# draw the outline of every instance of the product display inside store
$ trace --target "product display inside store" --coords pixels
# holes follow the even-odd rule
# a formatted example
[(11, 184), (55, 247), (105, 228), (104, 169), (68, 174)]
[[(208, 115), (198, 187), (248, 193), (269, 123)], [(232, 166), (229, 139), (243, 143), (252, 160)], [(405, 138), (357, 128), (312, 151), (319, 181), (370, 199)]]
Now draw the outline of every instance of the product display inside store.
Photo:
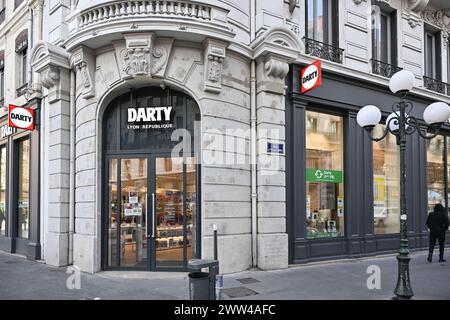
[[(400, 160), (398, 147), (396, 143), (396, 137), (389, 133), (384, 140), (377, 142), (373, 142), (373, 180), (374, 202), (373, 206), (374, 214), (374, 234), (394, 234), (400, 232), (400, 175), (399, 166)], [(385, 125), (378, 125), (374, 130), (375, 136), (380, 136), (384, 130)]]
[[(192, 241), (193, 215), (196, 209), (196, 175), (195, 162), (193, 158), (187, 158), (186, 171), (186, 210), (183, 210), (183, 158), (156, 158), (156, 193), (157, 197), (156, 218), (157, 231), (156, 242), (156, 247), (157, 263), (164, 263), (164, 261), (183, 261), (184, 254), (183, 250), (184, 240), (186, 244), (188, 259), (192, 256)], [(186, 231), (186, 239), (183, 237)]]
[(307, 129), (306, 142), (307, 147), (306, 154), (306, 161), (307, 165), (306, 172), (307, 195), (306, 204), (307, 237), (310, 239), (317, 238), (339, 237), (344, 235), (344, 220), (345, 210), (344, 197), (343, 164), (343, 117), (315, 112), (307, 111), (306, 124)]

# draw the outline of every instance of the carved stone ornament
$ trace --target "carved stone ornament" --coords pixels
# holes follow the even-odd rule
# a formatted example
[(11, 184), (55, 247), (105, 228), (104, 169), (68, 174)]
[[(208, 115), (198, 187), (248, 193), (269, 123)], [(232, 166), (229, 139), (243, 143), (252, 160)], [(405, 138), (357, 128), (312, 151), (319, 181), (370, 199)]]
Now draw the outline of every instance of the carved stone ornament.
[(80, 81), (82, 85), (82, 96), (86, 99), (91, 98), (95, 96), (95, 85), (94, 81), (95, 71), (94, 72), (95, 64), (95, 59), (94, 54), (92, 50), (86, 47), (82, 46), (77, 48), (72, 54), (70, 59), (71, 65), (76, 72), (80, 79), (77, 81)]
[(132, 34), (125, 34), (125, 47), (122, 41), (113, 42), (116, 48), (118, 58), (123, 79), (127, 80), (132, 78), (146, 76), (150, 77), (154, 76), (163, 77), (166, 69), (173, 43), (173, 39), (169, 38), (156, 38), (155, 34), (151, 33), (136, 33)]
[(60, 77), (60, 72), (58, 67), (53, 66), (49, 66), (49, 67), (42, 71), (41, 74), (41, 79), (42, 85), (46, 88), (51, 88), (55, 86), (59, 83)]
[(38, 41), (34, 47), (31, 54), (31, 61), (33, 70), (41, 75), (42, 84), (45, 88), (50, 89), (56, 87), (56, 90), (60, 83), (60, 73), (62, 69), (70, 70), (69, 57), (69, 53), (64, 49), (44, 41)]
[(425, 22), (434, 26), (442, 30), (442, 36), (446, 44), (450, 43), (449, 42), (450, 34), (450, 9), (444, 9), (440, 10), (426, 10), (421, 13), (421, 17)]
[(204, 43), (205, 47), (205, 68), (204, 87), (205, 91), (216, 93), (220, 93), (222, 88), (222, 79), (223, 63), (226, 57), (226, 51), (227, 43), (221, 41), (210, 39), (206, 39)]
[(363, 2), (367, 2), (367, 0), (353, 0), (353, 2), (357, 5), (361, 4)]
[(264, 68), (266, 72), (266, 76), (269, 78), (274, 78), (280, 80), (284, 80), (287, 75), (289, 71), (289, 66), (287, 62), (286, 64), (286, 61), (279, 60), (272, 56), (269, 56), (265, 63)]

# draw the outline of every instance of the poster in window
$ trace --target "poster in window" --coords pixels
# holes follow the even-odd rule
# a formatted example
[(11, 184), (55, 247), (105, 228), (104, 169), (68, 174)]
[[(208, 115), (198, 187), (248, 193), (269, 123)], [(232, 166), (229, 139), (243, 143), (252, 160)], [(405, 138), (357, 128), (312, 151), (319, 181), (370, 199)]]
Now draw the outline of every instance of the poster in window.
[(137, 204), (139, 202), (138, 199), (139, 195), (138, 191), (134, 190), (131, 190), (129, 193), (129, 203), (133, 204)]

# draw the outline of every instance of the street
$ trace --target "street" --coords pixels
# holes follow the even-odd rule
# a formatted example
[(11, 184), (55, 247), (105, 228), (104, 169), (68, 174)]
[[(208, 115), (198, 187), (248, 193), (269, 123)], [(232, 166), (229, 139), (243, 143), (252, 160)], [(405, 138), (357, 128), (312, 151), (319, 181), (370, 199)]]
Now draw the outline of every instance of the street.
[[(377, 258), (334, 261), (292, 267), (286, 270), (276, 271), (248, 271), (224, 276), (224, 299), (277, 300), (281, 299), (294, 300), (328, 299), (335, 300), (360, 299), (383, 300), (392, 298), (397, 276), (397, 262), (394, 254)], [(18, 299), (73, 300), (162, 300), (189, 299), (187, 273), (162, 273), (111, 271), (103, 272), (92, 275), (82, 273), (79, 283), (79, 289), (68, 290), (67, 281), (71, 275), (66, 272), (66, 268), (53, 268), (39, 262), (25, 260), (24, 258), (8, 254), (0, 253), (0, 300)], [(450, 299), (450, 263), (442, 264), (434, 261), (431, 265), (426, 261), (426, 252), (417, 252), (411, 254), (411, 280), (416, 299), (436, 300)], [(367, 273), (369, 266), (371, 270), (379, 270), (381, 289), (368, 290), (367, 280), (374, 272)]]

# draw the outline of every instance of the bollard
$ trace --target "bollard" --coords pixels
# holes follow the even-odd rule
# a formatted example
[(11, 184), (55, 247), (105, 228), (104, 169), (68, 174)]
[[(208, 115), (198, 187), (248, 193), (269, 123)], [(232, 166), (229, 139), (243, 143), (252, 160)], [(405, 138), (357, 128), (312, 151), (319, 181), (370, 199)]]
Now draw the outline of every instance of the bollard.
[(216, 278), (216, 300), (223, 300), (223, 275), (217, 275)]

